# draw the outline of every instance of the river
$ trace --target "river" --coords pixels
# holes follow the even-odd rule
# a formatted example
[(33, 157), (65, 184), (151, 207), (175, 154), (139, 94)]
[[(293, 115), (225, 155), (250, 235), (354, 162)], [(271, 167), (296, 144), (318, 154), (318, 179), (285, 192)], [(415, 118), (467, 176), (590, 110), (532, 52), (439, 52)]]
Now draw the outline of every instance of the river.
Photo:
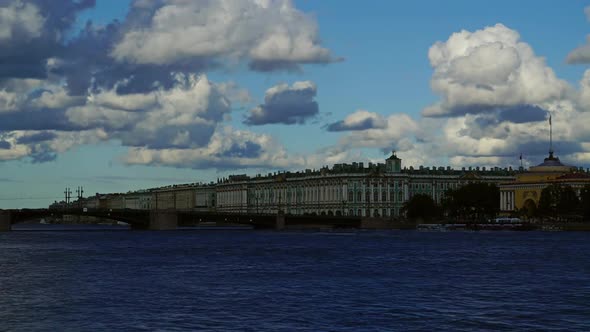
[(16, 226), (16, 231), (0, 234), (0, 331), (378, 331), (590, 331), (590, 233), (556, 232), (426, 232), (409, 231), (301, 232), (198, 230), (159, 232), (122, 230), (115, 227), (61, 229), (57, 226), (45, 226), (57, 231)]

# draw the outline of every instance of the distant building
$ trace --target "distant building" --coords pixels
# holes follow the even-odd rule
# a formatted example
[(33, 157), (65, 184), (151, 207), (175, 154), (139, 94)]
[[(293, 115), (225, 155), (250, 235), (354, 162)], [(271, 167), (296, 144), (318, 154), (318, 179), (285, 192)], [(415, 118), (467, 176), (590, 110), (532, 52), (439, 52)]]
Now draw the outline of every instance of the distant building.
[(178, 209), (176, 210), (192, 209), (195, 205), (195, 195), (197, 187), (196, 185), (173, 185), (167, 187), (155, 189), (151, 192), (152, 209), (164, 210), (167, 209)]
[(151, 203), (152, 193), (147, 190), (140, 190), (142, 191), (131, 192), (124, 195), (125, 207), (127, 209), (151, 209)]
[(506, 214), (525, 209), (526, 213), (532, 216), (538, 207), (542, 190), (548, 186), (554, 184), (558, 184), (571, 186), (579, 197), (582, 188), (586, 185), (590, 184), (590, 174), (581, 168), (562, 164), (559, 158), (555, 157), (553, 151), (550, 151), (548, 157), (539, 165), (530, 167), (529, 170), (517, 174), (515, 180), (500, 184), (500, 191), (501, 195), (500, 206), (500, 210)]
[(510, 169), (495, 168), (487, 170), (479, 167), (459, 170), (439, 167), (412, 169), (402, 168), (401, 159), (394, 153), (382, 164), (369, 163), (367, 168), (363, 163), (337, 164), (331, 168), (325, 167), (317, 171), (307, 170), (300, 172), (286, 172), (269, 174), (264, 176), (249, 177), (245, 175), (234, 176), (221, 180), (215, 187), (217, 199), (216, 211), (235, 213), (255, 213), (274, 214), (281, 210), (288, 214), (301, 215), (309, 214), (322, 215), (345, 215), (371, 217), (398, 217), (404, 203), (416, 194), (427, 194), (440, 203), (448, 189), (455, 189), (469, 182), (478, 181), (498, 184), (502, 182), (513, 181), (515, 172)]
[(350, 164), (335, 164), (332, 168), (324, 167), (318, 170), (307, 169), (303, 171), (291, 172), (278, 172), (255, 176), (241, 175), (233, 175), (209, 184), (196, 183), (170, 186), (125, 194), (98, 195), (92, 204), (102, 208), (155, 209), (159, 210), (174, 209), (248, 214), (275, 214), (280, 211), (295, 215), (320, 215), (377, 217), (394, 218), (400, 216), (403, 204), (416, 194), (425, 194), (431, 196), (436, 202), (441, 203), (446, 191), (460, 187), (467, 183), (477, 181), (496, 184), (513, 182), (515, 173), (511, 168), (464, 168), (457, 170), (447, 167), (419, 167), (418, 169), (402, 167), (402, 160), (394, 153), (383, 163), (372, 163), (354, 162)]

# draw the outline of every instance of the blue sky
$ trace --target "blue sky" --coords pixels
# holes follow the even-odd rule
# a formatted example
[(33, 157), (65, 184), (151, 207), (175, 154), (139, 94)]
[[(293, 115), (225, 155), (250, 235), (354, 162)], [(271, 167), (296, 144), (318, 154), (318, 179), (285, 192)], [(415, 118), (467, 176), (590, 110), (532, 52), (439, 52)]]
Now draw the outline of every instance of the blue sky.
[[(583, 125), (590, 113), (590, 75), (586, 76), (590, 55), (585, 46), (590, 24), (585, 14), (585, 1), (410, 1), (271, 1), (261, 7), (250, 1), (226, 0), (206, 6), (202, 0), (187, 4), (170, 0), (162, 1), (141, 12), (133, 1), (97, 0), (95, 4), (67, 0), (52, 6), (36, 0), (0, 2), (0, 46), (6, 50), (0, 71), (0, 123), (0, 208), (44, 206), (63, 197), (63, 188), (84, 186), (86, 195), (98, 192), (121, 192), (170, 184), (213, 180), (234, 173), (256, 174), (291, 169), (315, 168), (339, 162), (380, 161), (394, 148), (406, 165), (475, 166), (516, 166), (521, 152), (527, 165), (539, 163), (546, 153), (548, 114), (553, 116), (556, 134), (556, 152), (564, 162), (585, 167), (590, 166), (590, 137)], [(232, 24), (215, 21), (213, 17), (230, 17)], [(284, 49), (276, 48), (289, 42), (295, 47)], [(436, 53), (428, 54), (437, 41)], [(70, 19), (57, 22), (49, 17)]]

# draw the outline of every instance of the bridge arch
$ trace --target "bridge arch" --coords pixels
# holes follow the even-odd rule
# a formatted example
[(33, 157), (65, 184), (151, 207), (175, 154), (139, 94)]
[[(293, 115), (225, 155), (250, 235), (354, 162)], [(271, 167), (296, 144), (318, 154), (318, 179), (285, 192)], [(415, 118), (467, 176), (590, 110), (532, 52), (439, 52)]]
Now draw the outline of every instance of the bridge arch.
[(9, 224), (16, 224), (28, 221), (45, 218), (57, 218), (65, 216), (77, 216), (94, 217), (113, 221), (126, 223), (133, 227), (141, 227), (149, 224), (150, 212), (149, 210), (98, 210), (86, 210), (78, 209), (64, 210), (42, 209), (21, 209), (19, 210), (11, 210), (3, 211)]

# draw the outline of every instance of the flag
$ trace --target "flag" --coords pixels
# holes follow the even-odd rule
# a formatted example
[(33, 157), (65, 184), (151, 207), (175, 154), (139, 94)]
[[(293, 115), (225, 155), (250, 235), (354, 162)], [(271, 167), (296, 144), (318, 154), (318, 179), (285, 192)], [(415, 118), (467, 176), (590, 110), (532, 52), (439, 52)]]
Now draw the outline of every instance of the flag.
[(549, 121), (550, 126), (552, 123), (551, 116), (550, 114)]
[(520, 160), (522, 160), (522, 152), (520, 155)]

